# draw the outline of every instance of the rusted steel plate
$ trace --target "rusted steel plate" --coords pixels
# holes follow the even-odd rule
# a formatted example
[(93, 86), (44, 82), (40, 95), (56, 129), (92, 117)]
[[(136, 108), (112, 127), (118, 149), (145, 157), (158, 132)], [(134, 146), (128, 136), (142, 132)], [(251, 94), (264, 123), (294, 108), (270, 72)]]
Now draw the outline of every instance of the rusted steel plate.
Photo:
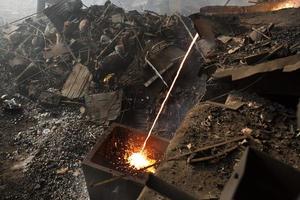
[(104, 123), (108, 121), (116, 120), (120, 114), (121, 110), (122, 104), (123, 91), (121, 90), (119, 91), (108, 93), (104, 93), (87, 96), (85, 96), (85, 100), (88, 114), (94, 119), (101, 120), (99, 121)]

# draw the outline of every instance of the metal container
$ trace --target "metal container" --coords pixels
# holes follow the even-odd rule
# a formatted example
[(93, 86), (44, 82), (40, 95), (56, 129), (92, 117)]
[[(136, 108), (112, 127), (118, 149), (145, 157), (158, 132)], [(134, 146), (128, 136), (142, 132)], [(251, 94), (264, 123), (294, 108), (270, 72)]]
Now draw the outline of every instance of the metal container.
[(264, 153), (254, 149), (248, 148), (241, 159), (240, 163), (236, 168), (221, 194), (220, 200), (249, 200), (258, 199), (287, 200), (300, 200), (300, 172), (292, 167), (280, 161), (274, 159), (268, 155)]
[[(92, 186), (93, 184), (110, 179), (114, 177), (126, 174), (111, 164), (119, 156), (118, 152), (125, 148), (117, 145), (118, 141), (122, 141), (123, 144), (129, 143), (141, 147), (146, 137), (145, 133), (141, 131), (133, 129), (123, 125), (117, 124), (113, 124), (109, 130), (108, 128), (107, 134), (99, 140), (92, 150), (87, 156), (83, 163), (83, 169), (89, 194), (91, 200), (115, 200), (119, 199), (126, 200), (133, 200), (137, 199), (144, 186), (147, 177), (142, 174), (133, 177), (129, 175), (125, 178), (119, 179), (110, 183), (95, 187)], [(147, 144), (146, 149), (155, 152), (155, 160), (159, 160), (163, 159), (164, 154), (169, 142), (165, 139), (156, 136), (152, 136)]]

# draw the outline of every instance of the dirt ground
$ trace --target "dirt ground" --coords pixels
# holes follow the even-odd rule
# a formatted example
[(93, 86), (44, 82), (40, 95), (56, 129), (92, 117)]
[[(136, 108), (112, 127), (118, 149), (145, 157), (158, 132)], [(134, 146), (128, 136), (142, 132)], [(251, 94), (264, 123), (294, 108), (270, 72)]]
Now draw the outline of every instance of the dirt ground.
[(72, 108), (62, 108), (50, 111), (35, 104), (27, 100), (23, 100), (23, 105), (26, 109), (20, 114), (1, 112), (0, 125), (1, 164), (0, 171), (1, 173), (0, 192), (3, 199), (88, 199), (84, 178), (81, 168), (81, 162), (87, 153), (93, 146), (97, 139), (103, 132), (103, 127), (92, 124), (81, 119), (79, 114)]
[[(187, 157), (177, 161), (170, 161), (161, 165), (158, 170), (157, 175), (166, 181), (191, 194), (200, 199), (213, 199), (218, 198), (225, 184), (228, 180), (247, 146), (253, 147), (277, 159), (298, 169), (300, 168), (300, 160), (299, 155), (300, 151), (299, 138), (294, 131), (296, 126), (296, 117), (294, 111), (287, 109), (280, 105), (258, 97), (254, 95), (241, 95), (245, 104), (243, 107), (236, 111), (226, 109), (205, 103), (199, 103), (190, 111), (181, 125), (167, 150), (167, 159), (193, 150), (202, 147), (224, 141), (244, 135), (247, 127), (250, 131), (251, 138), (241, 143), (238, 149), (221, 158), (215, 160), (191, 164), (187, 164)], [(146, 188), (139, 199), (164, 199), (157, 194), (147, 189)], [(201, 154), (195, 157), (206, 156)]]

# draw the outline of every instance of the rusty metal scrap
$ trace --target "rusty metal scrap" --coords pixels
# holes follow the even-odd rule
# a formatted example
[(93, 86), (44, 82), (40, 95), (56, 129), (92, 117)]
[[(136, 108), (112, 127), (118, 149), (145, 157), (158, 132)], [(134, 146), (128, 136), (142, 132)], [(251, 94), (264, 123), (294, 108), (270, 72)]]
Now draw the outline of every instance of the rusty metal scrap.
[(62, 1), (58, 1), (53, 5), (45, 9), (44, 10), (43, 12), (50, 20), (55, 26), (59, 32), (62, 32), (64, 27), (64, 23), (71, 15), (72, 14), (76, 12), (79, 12), (82, 6), (82, 2), (79, 0), (70, 1), (66, 0), (60, 0)]
[(255, 149), (251, 148), (247, 148), (239, 163), (233, 173), (230, 179), (225, 186), (222, 192), (220, 199), (223, 200), (233, 200), (231, 199), (240, 200), (265, 199), (270, 199), (279, 200), (283, 199), (292, 200), (299, 198), (299, 188), (300, 172), (292, 167), (272, 158), (268, 155)]
[(300, 68), (299, 62), (300, 58), (299, 54), (296, 55), (287, 57), (274, 60), (252, 66), (242, 66), (238, 68), (232, 69), (219, 70), (212, 76), (217, 79), (221, 78), (230, 77), (233, 81), (242, 79), (253, 75), (258, 74), (275, 71), (276, 70), (282, 70), (282, 72), (287, 72), (294, 71)]
[(123, 96), (123, 91), (121, 90), (119, 91), (109, 93), (105, 93), (90, 95), (86, 95), (85, 97), (85, 101), (87, 109), (87, 114), (94, 120), (100, 121), (100, 123), (104, 123), (108, 121), (116, 120), (119, 116), (121, 112)]
[[(145, 182), (147, 179), (145, 168), (141, 169), (131, 169), (126, 162), (124, 156), (126, 152), (123, 151), (132, 146), (132, 148), (137, 147), (143, 142), (147, 135), (143, 132), (126, 126), (114, 123), (107, 131), (104, 137), (99, 140), (95, 146), (90, 152), (83, 162), (83, 169), (85, 176), (89, 193), (91, 199), (110, 199), (115, 196), (118, 199), (137, 199), (144, 186)], [(154, 151), (153, 154), (157, 160), (163, 159), (164, 152), (169, 144), (167, 140), (156, 136), (152, 136), (147, 150)], [(116, 192), (110, 189), (111, 185), (115, 187), (121, 188)], [(130, 141), (133, 143), (128, 143)]]
[(147, 60), (150, 62), (147, 62), (151, 67), (155, 73), (153, 77), (149, 77), (148, 81), (143, 85), (146, 87), (148, 87), (158, 78), (162, 79), (165, 85), (168, 86), (168, 85), (165, 81), (162, 75), (175, 65), (184, 55), (184, 51), (179, 48), (175, 46), (166, 45), (160, 46), (164, 43), (158, 43), (155, 48), (153, 46), (152, 49), (153, 49), (150, 53), (150, 55), (146, 57), (146, 62)]
[[(183, 21), (188, 19), (178, 14), (170, 16), (160, 15), (151, 11), (145, 11), (141, 13), (134, 11), (128, 12), (108, 1), (103, 5), (95, 5), (83, 8), (81, 0), (52, 1), (49, 6), (43, 11), (47, 18), (36, 20), (27, 17), (26, 21), (17, 25), (11, 25), (1, 31), (4, 37), (9, 37), (7, 49), (3, 49), (9, 56), (9, 62), (13, 67), (17, 66), (24, 71), (17, 76), (17, 83), (28, 91), (25, 85), (35, 79), (35, 85), (46, 90), (53, 87), (61, 91), (62, 96), (72, 100), (83, 97), (87, 88), (90, 94), (102, 93), (108, 90), (113, 91), (121, 85), (120, 77), (131, 79), (146, 80), (145, 86), (147, 87), (157, 80), (158, 74), (162, 74), (162, 79), (170, 79), (174, 74), (171, 68), (184, 56), (185, 41), (190, 34), (183, 30), (179, 31), (181, 26), (178, 17)], [(138, 75), (134, 78), (124, 72), (130, 67), (139, 67), (139, 69), (130, 69), (130, 71), (140, 71)], [(154, 74), (138, 66), (145, 66), (145, 61), (156, 70)], [(108, 74), (115, 74), (113, 81), (107, 84), (104, 80)], [(153, 48), (148, 49), (148, 44), (155, 44), (160, 41), (165, 41)], [(192, 28), (190, 24), (185, 24), (186, 29)], [(27, 69), (25, 66), (32, 63)], [(149, 50), (149, 56), (145, 56)], [(26, 62), (20, 59), (24, 58)]]
[(231, 152), (235, 150), (239, 147), (239, 145), (235, 145), (235, 146), (228, 148), (221, 152), (214, 155), (200, 158), (193, 158), (189, 160), (189, 163), (194, 164), (192, 163), (197, 163), (205, 161), (211, 160), (222, 157), (222, 156), (226, 155)]

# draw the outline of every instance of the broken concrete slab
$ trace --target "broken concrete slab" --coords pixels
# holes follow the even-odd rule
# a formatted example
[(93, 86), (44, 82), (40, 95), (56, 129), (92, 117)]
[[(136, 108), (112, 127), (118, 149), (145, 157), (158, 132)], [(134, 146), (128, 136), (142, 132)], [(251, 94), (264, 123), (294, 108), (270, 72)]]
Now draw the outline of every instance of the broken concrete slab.
[(300, 67), (300, 60), (294, 64), (292, 64), (292, 63), (284, 67), (283, 72), (291, 72), (299, 69)]
[(214, 56), (216, 45), (214, 41), (204, 40), (206, 39), (202, 39), (198, 41), (198, 46), (200, 47), (201, 51), (206, 58), (209, 58)]

